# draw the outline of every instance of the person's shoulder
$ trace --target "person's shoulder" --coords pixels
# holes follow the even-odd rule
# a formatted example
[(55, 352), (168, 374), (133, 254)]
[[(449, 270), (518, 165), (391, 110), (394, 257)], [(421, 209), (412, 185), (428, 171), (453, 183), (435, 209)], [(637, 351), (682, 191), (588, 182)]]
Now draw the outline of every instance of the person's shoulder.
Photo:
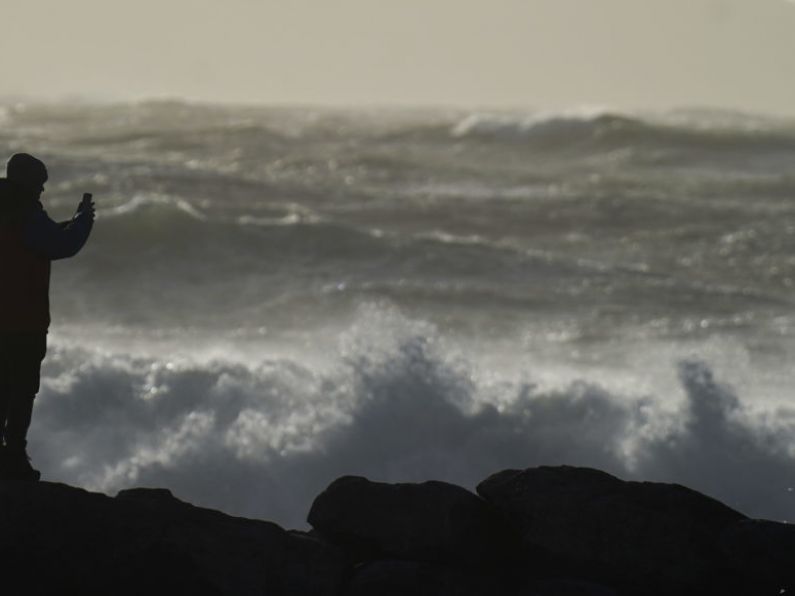
[(37, 201), (29, 206), (27, 210), (26, 219), (29, 222), (52, 222), (52, 221), (41, 203), (42, 202)]
[(23, 230), (42, 229), (51, 221), (46, 212), (41, 204), (37, 202), (34, 204), (20, 205), (17, 210), (14, 219), (17, 224), (21, 226)]
[(16, 211), (16, 202), (14, 201), (13, 190), (9, 182), (6, 178), (0, 178), (0, 220), (3, 224), (7, 224), (11, 220), (13, 215)]

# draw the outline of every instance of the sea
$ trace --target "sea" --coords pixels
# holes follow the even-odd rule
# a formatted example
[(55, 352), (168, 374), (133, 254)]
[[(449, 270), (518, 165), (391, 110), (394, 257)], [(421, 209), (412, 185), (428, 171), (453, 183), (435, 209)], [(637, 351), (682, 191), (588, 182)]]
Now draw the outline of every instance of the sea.
[(0, 101), (0, 159), (25, 151), (45, 161), (50, 175), (42, 201), (53, 219), (69, 220), (84, 192), (93, 192), (98, 214), (91, 237), (79, 256), (53, 263), (49, 347), (29, 438), (29, 453), (45, 479), (112, 495), (129, 486), (163, 487), (190, 503), (303, 529), (313, 498), (338, 476), (357, 475), (388, 482), (449, 481), (471, 489), (495, 471), (543, 465), (591, 466), (630, 480), (684, 483), (753, 517), (795, 521), (795, 119), (702, 108), (637, 113), (590, 106), (557, 111), (215, 105), (175, 100), (108, 103)]

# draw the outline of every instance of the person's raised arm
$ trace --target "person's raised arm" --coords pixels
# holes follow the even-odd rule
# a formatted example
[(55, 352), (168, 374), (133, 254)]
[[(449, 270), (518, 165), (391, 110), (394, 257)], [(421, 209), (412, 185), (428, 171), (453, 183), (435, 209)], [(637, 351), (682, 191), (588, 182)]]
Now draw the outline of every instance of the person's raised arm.
[(71, 257), (78, 253), (85, 243), (93, 226), (94, 214), (94, 205), (91, 194), (85, 193), (74, 217), (69, 221), (58, 223), (51, 220), (43, 208), (36, 212), (25, 229), (25, 241), (31, 250), (52, 260)]

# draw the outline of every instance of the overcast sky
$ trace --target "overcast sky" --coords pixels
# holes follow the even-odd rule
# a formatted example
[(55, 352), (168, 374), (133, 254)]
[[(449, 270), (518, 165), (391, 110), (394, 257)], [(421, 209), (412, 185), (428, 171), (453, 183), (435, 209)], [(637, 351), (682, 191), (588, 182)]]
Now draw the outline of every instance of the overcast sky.
[(0, 95), (22, 94), (54, 99), (69, 95), (114, 99), (169, 97), (252, 103), (457, 105), (551, 108), (588, 104), (640, 108), (698, 105), (795, 114), (795, 2), (783, 0), (223, 0), (29, 0), (3, 4), (0, 42)]

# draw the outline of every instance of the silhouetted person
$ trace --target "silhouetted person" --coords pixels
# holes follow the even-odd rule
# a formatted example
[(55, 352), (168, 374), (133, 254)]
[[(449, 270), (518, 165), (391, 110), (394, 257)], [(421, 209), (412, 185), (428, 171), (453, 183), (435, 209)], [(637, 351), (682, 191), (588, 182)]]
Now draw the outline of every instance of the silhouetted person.
[(24, 480), (38, 480), (41, 474), (31, 466), (26, 450), (26, 438), (31, 419), (34, 398), (39, 389), (41, 363), (45, 355), (47, 332), (50, 321), (49, 298), (50, 261), (73, 256), (82, 248), (90, 233), (94, 218), (94, 205), (89, 194), (84, 194), (73, 220), (57, 223), (49, 218), (40, 201), (48, 175), (44, 163), (28, 154), (20, 153), (12, 156), (7, 165), (6, 179), (0, 178), (0, 477)]

